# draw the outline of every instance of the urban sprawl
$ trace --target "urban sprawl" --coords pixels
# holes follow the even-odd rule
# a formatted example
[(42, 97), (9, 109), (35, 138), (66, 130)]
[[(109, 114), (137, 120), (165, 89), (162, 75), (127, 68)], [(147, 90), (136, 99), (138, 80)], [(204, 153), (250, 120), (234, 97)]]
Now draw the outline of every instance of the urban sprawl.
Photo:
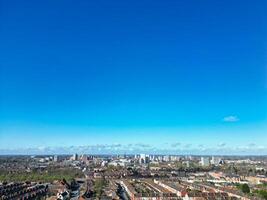
[(61, 200), (96, 199), (107, 200), (111, 199), (134, 200), (157, 200), (164, 199), (174, 200), (239, 199), (247, 200), (250, 199), (267, 199), (267, 157), (263, 156), (198, 156), (164, 155), (149, 155), (145, 154), (131, 155), (81, 155), (76, 154), (72, 155), (19, 156), (0, 156), (0, 200), (23, 200), (38, 199)]

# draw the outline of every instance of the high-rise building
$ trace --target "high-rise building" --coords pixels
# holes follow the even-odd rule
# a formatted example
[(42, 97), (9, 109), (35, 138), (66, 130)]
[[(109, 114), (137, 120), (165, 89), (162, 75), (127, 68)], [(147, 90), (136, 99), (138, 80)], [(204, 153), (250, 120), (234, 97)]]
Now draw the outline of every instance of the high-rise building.
[(150, 155), (149, 158), (150, 161), (154, 161), (155, 160), (155, 156), (154, 155)]
[(164, 156), (158, 156), (158, 160), (159, 162), (163, 162), (164, 158)]
[(80, 157), (81, 161), (83, 161), (85, 164), (88, 160), (88, 159), (87, 155), (84, 155), (84, 154)]
[(56, 155), (54, 155), (54, 159), (53, 157), (54, 162), (58, 162), (58, 156)]
[(216, 166), (220, 164), (221, 158), (219, 157), (212, 156), (211, 163), (212, 164)]
[(170, 160), (170, 156), (169, 155), (165, 155), (163, 158), (163, 159), (165, 162), (169, 162)]
[(72, 159), (73, 160), (75, 161), (78, 160), (78, 154), (73, 154)]
[(139, 161), (140, 164), (145, 164), (149, 163), (149, 155), (144, 154), (140, 154)]
[(201, 157), (201, 161), (200, 162), (201, 166), (209, 166), (210, 165), (210, 161), (209, 157)]
[(186, 167), (189, 168), (190, 166), (190, 161), (188, 159), (186, 162)]
[(170, 156), (170, 161), (179, 161), (179, 156), (175, 156), (174, 155)]

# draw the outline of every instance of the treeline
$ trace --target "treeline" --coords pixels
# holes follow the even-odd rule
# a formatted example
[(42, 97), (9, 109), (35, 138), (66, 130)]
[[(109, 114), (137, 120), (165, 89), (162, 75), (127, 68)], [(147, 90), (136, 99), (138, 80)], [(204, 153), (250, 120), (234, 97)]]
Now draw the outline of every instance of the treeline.
[(76, 169), (69, 168), (67, 169), (63, 168), (65, 169), (51, 169), (46, 171), (42, 171), (22, 172), (16, 172), (8, 173), (5, 171), (0, 171), (0, 182), (22, 182), (26, 181), (37, 182), (52, 182), (56, 180), (61, 180), (64, 178), (67, 180), (71, 180), (74, 178), (82, 178), (84, 175), (80, 170)]

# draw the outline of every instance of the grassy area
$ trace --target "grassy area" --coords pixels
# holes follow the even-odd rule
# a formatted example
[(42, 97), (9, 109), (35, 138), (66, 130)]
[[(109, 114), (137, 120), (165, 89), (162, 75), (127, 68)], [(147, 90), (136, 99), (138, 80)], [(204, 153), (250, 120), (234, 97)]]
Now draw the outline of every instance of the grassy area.
[(103, 178), (95, 180), (94, 185), (94, 195), (96, 199), (100, 199), (101, 196), (103, 192), (104, 187), (107, 185), (107, 181), (104, 179)]
[(253, 194), (255, 194), (260, 197), (266, 200), (267, 200), (267, 190), (255, 190), (254, 189)]
[(22, 181), (47, 182), (52, 182), (56, 180), (62, 180), (64, 177), (66, 180), (70, 180), (74, 178), (80, 178), (84, 176), (82, 172), (80, 170), (74, 169), (68, 168), (70, 169), (53, 169), (41, 172), (23, 172), (7, 173), (4, 171), (0, 171), (0, 181), (3, 182), (18, 182)]

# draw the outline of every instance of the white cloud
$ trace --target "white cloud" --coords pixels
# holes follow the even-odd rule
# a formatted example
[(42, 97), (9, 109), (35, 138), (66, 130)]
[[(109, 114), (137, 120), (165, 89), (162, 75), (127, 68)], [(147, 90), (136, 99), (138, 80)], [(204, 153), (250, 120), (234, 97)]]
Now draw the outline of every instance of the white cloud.
[(230, 115), (232, 116), (227, 116), (223, 118), (223, 121), (228, 122), (235, 122), (239, 121), (239, 118), (236, 116), (234, 116)]
[(252, 147), (256, 146), (256, 144), (254, 143), (249, 143), (249, 146)]
[(180, 142), (176, 142), (176, 143), (171, 144), (171, 147), (175, 148), (176, 147), (180, 146), (182, 144)]
[(226, 145), (226, 143), (222, 143), (224, 142), (220, 143), (217, 145), (220, 147), (225, 147)]
[(176, 142), (179, 148), (174, 148), (171, 144), (167, 147), (163, 146), (165, 145), (157, 146), (142, 143), (122, 144), (100, 144), (80, 146), (50, 147), (23, 148), (17, 149), (0, 149), (0, 154), (7, 155), (15, 154), (36, 155), (40, 154), (44, 155), (61, 154), (71, 154), (75, 153), (82, 154), (123, 154), (127, 153), (134, 154), (144, 153), (149, 154), (188, 154), (201, 155), (205, 154), (210, 155), (248, 155), (266, 155), (267, 151), (267, 146), (261, 145), (257, 145), (253, 143), (241, 146), (238, 145), (230, 146), (229, 147), (223, 142), (213, 146), (202, 144), (192, 144), (188, 143), (184, 144)]
[(185, 148), (189, 148), (193, 145), (191, 144), (185, 144), (184, 146)]

